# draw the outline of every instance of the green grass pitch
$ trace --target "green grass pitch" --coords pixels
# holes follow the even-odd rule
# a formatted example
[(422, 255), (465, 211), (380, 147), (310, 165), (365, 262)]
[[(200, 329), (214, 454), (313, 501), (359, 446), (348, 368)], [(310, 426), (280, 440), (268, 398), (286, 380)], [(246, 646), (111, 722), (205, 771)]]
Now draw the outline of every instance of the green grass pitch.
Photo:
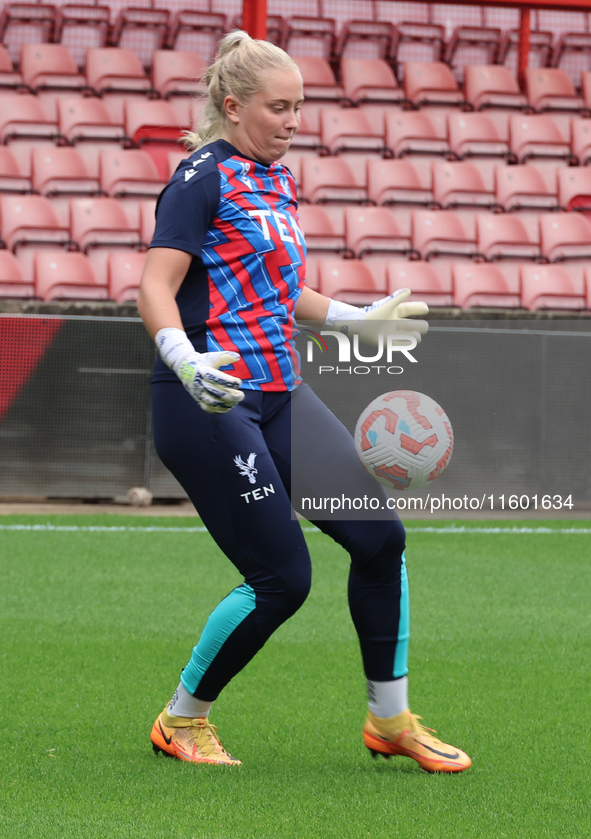
[[(136, 527), (195, 527), (199, 520), (97, 516), (0, 518), (0, 693), (3, 716), (0, 744), (0, 836), (21, 839), (136, 838), (197, 839), (493, 839), (584, 839), (591, 836), (589, 728), (591, 723), (590, 680), (591, 663), (590, 530), (587, 522), (550, 522), (551, 533), (425, 533), (426, 525), (450, 529), (450, 522), (409, 522), (407, 558), (411, 588), (410, 706), (444, 739), (467, 750), (474, 767), (460, 776), (428, 775), (409, 759), (373, 760), (360, 741), (366, 694), (357, 645), (346, 604), (347, 556), (319, 532), (307, 533), (315, 567), (313, 592), (300, 612), (282, 628), (221, 696), (212, 715), (226, 748), (243, 761), (242, 768), (196, 767), (152, 754), (148, 737), (153, 720), (166, 703), (210, 610), (240, 579), (206, 533), (138, 531)], [(49, 523), (70, 529), (18, 531), (9, 526)], [(493, 523), (494, 527), (539, 527), (541, 522)], [(492, 523), (462, 522), (469, 528), (490, 528)], [(79, 530), (88, 524), (124, 530)], [(568, 526), (589, 532), (561, 533)]]

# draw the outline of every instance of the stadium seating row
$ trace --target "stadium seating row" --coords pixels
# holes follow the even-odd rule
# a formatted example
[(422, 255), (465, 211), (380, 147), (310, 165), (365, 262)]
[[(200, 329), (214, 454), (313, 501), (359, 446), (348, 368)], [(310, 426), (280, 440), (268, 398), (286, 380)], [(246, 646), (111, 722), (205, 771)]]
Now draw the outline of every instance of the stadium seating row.
[[(540, 169), (531, 164), (494, 166), (492, 183), (486, 183), (486, 173), (480, 172), (476, 161), (417, 160), (401, 159), (367, 159), (363, 156), (295, 158), (292, 152), (287, 161), (297, 175), (302, 211), (305, 204), (349, 203), (386, 205), (407, 214), (409, 208), (488, 210), (511, 212), (526, 211), (591, 210), (591, 168), (551, 166)], [(33, 149), (24, 141), (21, 149), (17, 143), (0, 147), (0, 192), (23, 194), (35, 192), (52, 199), (59, 217), (64, 221), (64, 202), (73, 195), (91, 197), (103, 195), (123, 199), (133, 222), (137, 220), (137, 200), (147, 198), (156, 198), (180, 161), (187, 153), (177, 150), (168, 153), (165, 159), (166, 173), (162, 178), (151, 156), (142, 149), (105, 148), (98, 144), (92, 148), (97, 156), (97, 166), (94, 170), (76, 147), (34, 144)], [(30, 175), (26, 176), (12, 149), (29, 158)]]
[(479, 213), (472, 217), (448, 211), (415, 210), (411, 214), (410, 231), (399, 225), (399, 216), (385, 207), (345, 206), (340, 213), (319, 205), (303, 205), (299, 207), (300, 224), (306, 239), (309, 257), (332, 254), (347, 258), (368, 259), (378, 256), (401, 256), (409, 259), (466, 258), (490, 261), (545, 262), (587, 261), (591, 259), (591, 222), (586, 215), (579, 213), (545, 213), (525, 219), (518, 214)]
[[(89, 256), (79, 252), (72, 252), (50, 246), (42, 248), (38, 246), (33, 251), (26, 250), (27, 262), (23, 263), (23, 252), (19, 251), (16, 256), (9, 250), (0, 250), (0, 297), (16, 299), (21, 298), (36, 298), (46, 301), (57, 300), (111, 300), (121, 303), (136, 300), (146, 254), (140, 252), (111, 250), (105, 253), (106, 275), (104, 280), (99, 279)], [(27, 280), (26, 272), (30, 267), (31, 275)]]
[(363, 305), (401, 288), (410, 288), (414, 294), (410, 297), (424, 300), (431, 306), (454, 306), (465, 309), (474, 307), (524, 309), (535, 311), (543, 309), (591, 310), (591, 268), (582, 267), (579, 276), (573, 276), (563, 265), (519, 264), (516, 271), (509, 271), (504, 263), (483, 263), (451, 262), (448, 276), (444, 277), (438, 273), (434, 264), (426, 261), (385, 260), (373, 263), (356, 260), (343, 260), (324, 258), (313, 263), (314, 274), (311, 278), (311, 284), (324, 294), (354, 304)]
[[(465, 9), (459, 26), (450, 27), (454, 7), (415, 3), (398, 17), (391, 8), (391, 20), (352, 19), (344, 21), (339, 33), (335, 18), (296, 14), (288, 17), (278, 14), (268, 15), (268, 38), (295, 55), (320, 55), (334, 63), (343, 57), (375, 57), (387, 59), (394, 67), (411, 58), (447, 61), (461, 77), (465, 64), (514, 64), (518, 37), (516, 17), (503, 23), (491, 17), (491, 11), (475, 7)], [(108, 5), (93, 6), (71, 3), (61, 5), (16, 3), (7, 3), (0, 18), (0, 40), (9, 45), (12, 59), (17, 61), (20, 46), (33, 40), (60, 43), (70, 46), (75, 51), (78, 64), (82, 67), (84, 47), (126, 46), (133, 44), (143, 64), (149, 67), (153, 48), (185, 49), (200, 51), (207, 59), (213, 55), (218, 41), (226, 31), (241, 25), (241, 17), (208, 10), (181, 8), (174, 12), (163, 3), (162, 7), (123, 7), (115, 18)], [(591, 36), (587, 31), (586, 16), (574, 13), (563, 28), (543, 21), (540, 30), (532, 32), (531, 45), (537, 66), (558, 65), (572, 56), (591, 51)], [(367, 9), (358, 9), (358, 17), (363, 18), (369, 13), (375, 15), (375, 4), (367, 4)], [(282, 10), (291, 11), (286, 4)]]
[[(528, 68), (525, 77), (525, 91), (521, 91), (513, 74), (506, 67), (491, 64), (466, 66), (463, 93), (449, 66), (442, 62), (406, 62), (400, 67), (403, 84), (401, 88), (390, 65), (383, 59), (342, 59), (338, 66), (339, 82), (330, 63), (322, 57), (295, 57), (302, 73), (306, 98), (310, 101), (330, 101), (348, 105), (376, 102), (416, 107), (427, 105), (449, 105), (478, 110), (494, 107), (535, 110), (583, 111), (591, 109), (591, 72), (581, 73), (582, 97), (578, 95), (569, 76), (560, 68)], [(178, 50), (154, 50), (152, 57), (152, 69), (149, 77), (134, 50), (123, 48), (88, 48), (81, 69), (66, 45), (40, 43), (23, 45), (20, 52), (19, 73), (15, 72), (8, 50), (0, 43), (0, 88), (11, 88), (36, 93), (72, 91), (100, 96), (118, 91), (129, 94), (165, 98), (196, 93), (204, 89), (199, 80), (207, 63), (198, 53)]]
[(0, 145), (0, 192), (22, 194), (37, 192), (51, 199), (59, 218), (64, 222), (67, 214), (67, 201), (71, 196), (85, 197), (108, 196), (121, 199), (133, 225), (138, 221), (137, 211), (138, 199), (157, 198), (168, 178), (162, 180), (152, 158), (144, 151), (137, 149), (126, 150), (101, 147), (98, 154), (98, 174), (93, 177), (84, 159), (76, 148), (35, 144), (32, 150), (26, 146), (19, 150), (21, 155), (26, 151), (30, 158), (30, 178), (23, 175), (12, 149), (17, 148), (16, 144), (8, 148)]
[(448, 65), (442, 62), (406, 62), (401, 66), (403, 79), (401, 88), (393, 71), (386, 61), (378, 59), (341, 59), (339, 84), (329, 61), (316, 57), (295, 57), (302, 74), (306, 99), (310, 101), (337, 101), (350, 105), (379, 102), (417, 108), (427, 105), (448, 106), (479, 110), (497, 108), (543, 112), (547, 110), (579, 112), (591, 108), (591, 73), (583, 72), (581, 78), (582, 98), (577, 92), (569, 76), (559, 68), (527, 68), (525, 75), (525, 90), (521, 90), (514, 75), (508, 68), (497, 65), (469, 65), (465, 67), (463, 92)]
[(496, 164), (490, 173), (478, 168), (478, 161), (435, 161), (418, 159), (372, 160), (359, 156), (323, 157), (300, 157), (295, 153), (288, 153), (285, 160), (299, 184), (299, 199), (301, 203), (367, 203), (384, 204), (407, 209), (413, 206), (450, 209), (458, 208), (491, 209), (502, 212), (585, 209), (591, 206), (591, 171), (588, 167), (538, 166), (528, 163), (520, 165)]
[[(591, 268), (585, 267), (583, 277), (576, 279), (561, 265), (520, 264), (517, 274), (507, 272), (503, 265), (492, 263), (483, 264), (460, 262), (452, 262), (449, 281), (443, 280), (430, 262), (390, 260), (376, 266), (361, 261), (323, 258), (314, 263), (314, 286), (323, 293), (335, 298), (362, 305), (403, 287), (410, 288), (416, 296), (434, 306), (505, 308), (587, 310), (591, 310)], [(132, 301), (136, 299), (146, 253), (114, 250), (107, 253), (105, 280), (99, 280), (88, 255), (50, 247), (33, 249), (31, 282), (26, 282), (20, 258), (6, 250), (0, 252), (0, 296), (38, 298), (47, 301), (58, 299)]]

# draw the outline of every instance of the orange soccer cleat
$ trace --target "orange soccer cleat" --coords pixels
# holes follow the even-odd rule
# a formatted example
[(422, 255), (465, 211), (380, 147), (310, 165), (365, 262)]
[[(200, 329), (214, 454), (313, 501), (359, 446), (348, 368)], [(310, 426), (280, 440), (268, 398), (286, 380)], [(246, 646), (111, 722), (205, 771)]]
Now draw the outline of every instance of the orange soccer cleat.
[(233, 758), (222, 746), (217, 736), (217, 728), (209, 722), (208, 718), (189, 718), (170, 716), (165, 708), (154, 723), (150, 737), (155, 754), (161, 752), (184, 761), (196, 763), (234, 765), (241, 765), (241, 761)]
[(434, 732), (418, 722), (421, 718), (406, 710), (399, 715), (385, 719), (376, 717), (370, 711), (363, 728), (363, 738), (365, 744), (375, 758), (379, 753), (387, 759), (393, 755), (402, 755), (416, 760), (422, 768), (429, 772), (459, 772), (471, 767), (471, 758), (462, 751), (441, 741), (433, 736)]

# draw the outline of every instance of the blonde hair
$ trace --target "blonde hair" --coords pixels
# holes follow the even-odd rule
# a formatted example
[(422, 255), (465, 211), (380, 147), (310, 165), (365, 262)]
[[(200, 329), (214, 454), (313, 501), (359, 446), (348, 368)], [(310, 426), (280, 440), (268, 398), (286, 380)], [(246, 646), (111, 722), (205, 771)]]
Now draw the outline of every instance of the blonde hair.
[(252, 39), (247, 33), (241, 30), (234, 30), (223, 37), (219, 44), (218, 52), (214, 61), (204, 73), (203, 80), (207, 86), (206, 103), (192, 130), (184, 133), (183, 141), (190, 151), (194, 151), (219, 138), (223, 135), (226, 123), (224, 104), (225, 96), (232, 95), (241, 105), (246, 105), (254, 94), (263, 89), (263, 74), (274, 69), (299, 69), (294, 60), (280, 48), (266, 41)]

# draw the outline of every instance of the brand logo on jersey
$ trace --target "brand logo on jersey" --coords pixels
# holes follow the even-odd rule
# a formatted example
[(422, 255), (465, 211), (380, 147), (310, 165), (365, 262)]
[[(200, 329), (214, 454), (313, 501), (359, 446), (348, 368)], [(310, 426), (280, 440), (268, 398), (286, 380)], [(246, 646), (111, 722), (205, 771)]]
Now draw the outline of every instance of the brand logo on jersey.
[(234, 456), (234, 462), (240, 471), (240, 475), (248, 477), (249, 483), (254, 484), (256, 483), (256, 476), (258, 472), (254, 465), (256, 457), (256, 453), (251, 453), (248, 458), (247, 462), (243, 461), (240, 455)]
[(265, 240), (270, 241), (272, 238), (269, 226), (269, 220), (274, 221), (278, 233), (281, 240), (287, 242), (294, 243), (294, 239), (291, 233), (295, 234), (296, 240), (300, 245), (304, 245), (304, 237), (294, 217), (289, 214), (278, 212), (271, 210), (249, 210), (247, 214), (259, 220)]
[(191, 178), (197, 173), (196, 167), (205, 160), (213, 154), (209, 152), (208, 153), (202, 154), (199, 160), (193, 162), (193, 167), (185, 172), (185, 183)]

